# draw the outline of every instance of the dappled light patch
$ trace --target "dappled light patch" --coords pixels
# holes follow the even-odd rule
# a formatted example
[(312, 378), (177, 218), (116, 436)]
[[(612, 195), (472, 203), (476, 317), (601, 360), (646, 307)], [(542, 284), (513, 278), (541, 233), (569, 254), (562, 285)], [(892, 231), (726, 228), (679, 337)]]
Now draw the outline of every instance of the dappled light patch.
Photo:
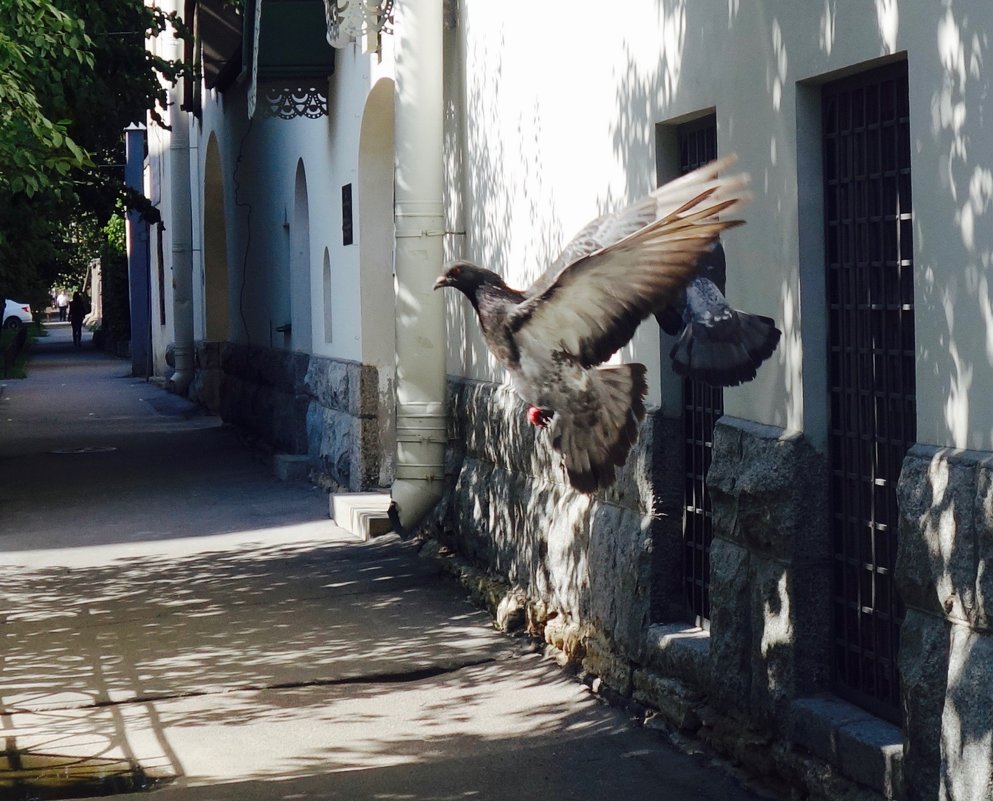
[[(451, 597), (452, 587), (438, 581), (436, 569), (394, 538), (366, 543), (295, 538), (292, 527), (186, 540), (152, 541), (115, 557), (104, 547), (90, 560), (84, 550), (50, 554), (32, 566), (0, 568), (0, 584), (8, 603), (3, 633), (1, 709), (9, 751), (46, 756), (60, 763), (101, 764), (115, 787), (141, 789), (136, 780), (178, 776), (188, 783), (276, 780), (455, 760), (470, 745), (481, 759), (500, 758), (529, 740), (537, 747), (612, 733), (621, 721), (590, 720), (581, 709), (587, 691), (534, 658), (510, 661), (513, 645), (493, 634), (488, 616)], [(268, 733), (263, 743), (251, 734), (259, 725)], [(227, 742), (224, 748), (201, 748), (203, 742)], [(247, 752), (254, 766), (245, 772)], [(549, 693), (561, 700), (549, 706)]]

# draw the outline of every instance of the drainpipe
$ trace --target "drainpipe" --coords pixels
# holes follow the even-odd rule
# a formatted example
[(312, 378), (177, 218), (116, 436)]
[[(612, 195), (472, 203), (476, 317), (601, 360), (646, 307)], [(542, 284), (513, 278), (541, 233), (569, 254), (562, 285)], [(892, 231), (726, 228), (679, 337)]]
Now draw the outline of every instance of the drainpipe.
[(396, 461), (390, 518), (399, 534), (413, 533), (442, 496), (446, 437), (446, 365), (444, 297), (433, 291), (433, 284), (442, 267), (444, 222), (443, 189), (442, 0), (398, 0), (394, 8), (396, 37), (395, 173), (396, 373)]
[[(193, 354), (194, 350), (192, 230), (189, 122), (187, 113), (180, 108), (182, 82), (178, 82), (170, 91), (169, 121), (171, 129), (170, 144), (170, 164), (172, 223), (173, 314), (175, 342), (174, 359), (175, 370), (169, 381), (170, 390), (184, 397), (193, 379)], [(175, 42), (177, 60), (183, 58), (183, 41), (177, 38)], [(176, 1), (174, 10), (181, 15), (183, 9), (181, 0)]]
[[(149, 377), (152, 373), (152, 358), (149, 223), (138, 211), (133, 209), (127, 212), (128, 271), (131, 333), (132, 375), (138, 377)], [(140, 194), (144, 194), (144, 163), (147, 132), (145, 126), (133, 124), (125, 129), (126, 155), (125, 182), (127, 186)]]

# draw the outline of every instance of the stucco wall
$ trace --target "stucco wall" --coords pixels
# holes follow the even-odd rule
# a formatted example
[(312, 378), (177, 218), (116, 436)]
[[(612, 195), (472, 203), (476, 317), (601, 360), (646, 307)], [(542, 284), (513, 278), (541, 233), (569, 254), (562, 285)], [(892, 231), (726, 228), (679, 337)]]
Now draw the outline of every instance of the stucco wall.
[[(247, 111), (247, 80), (223, 91), (204, 93), (202, 123), (197, 124), (194, 139), (204, 145), (195, 156), (195, 199), (202, 204), (203, 182), (197, 178), (216, 169), (207, 165), (207, 142), (214, 136), (224, 199), (231, 341), (313, 353), (320, 356), (366, 362), (386, 372), (392, 369), (393, 337), (391, 308), (392, 274), (391, 249), (373, 249), (373, 258), (359, 259), (364, 237), (392, 241), (391, 218), (374, 220), (375, 230), (360, 221), (359, 211), (371, 204), (360, 183), (360, 155), (364, 110), (372, 87), (393, 74), (388, 47), (383, 60), (355, 45), (336, 52), (335, 71), (330, 80), (328, 116), (317, 119), (268, 119), (259, 114), (250, 122)], [(392, 153), (378, 154), (370, 186), (391, 198), (384, 208), (391, 210)], [(376, 132), (392, 128), (392, 95), (388, 90), (364, 122)], [(353, 185), (353, 243), (345, 246), (342, 235), (342, 185)], [(197, 261), (195, 283), (198, 308), (197, 338), (204, 337), (202, 265)], [(195, 248), (210, 247), (214, 231), (204, 229), (201, 214), (195, 214)], [(373, 316), (372, 298), (378, 303), (381, 318), (379, 326), (363, 322)], [(284, 335), (275, 329), (290, 322), (294, 330)], [(330, 311), (326, 313), (325, 294), (330, 290)], [(324, 265), (329, 266), (330, 282), (325, 282)], [(384, 204), (374, 201), (372, 207), (379, 210)], [(391, 135), (384, 140), (391, 147)]]
[[(719, 152), (735, 152), (753, 180), (754, 201), (743, 211), (748, 224), (727, 234), (728, 295), (734, 306), (774, 317), (784, 334), (779, 348), (752, 383), (726, 391), (709, 483), (714, 501), (711, 632), (695, 632), (692, 646), (669, 649), (672, 603), (657, 584), (670, 576), (676, 536), (655, 532), (646, 566), (637, 509), (657, 509), (666, 491), (656, 458), (651, 503), (629, 503), (630, 472), (620, 481), (620, 497), (576, 498), (560, 486), (541, 444), (533, 451), (520, 412), (491, 383), (505, 378), (484, 347), (470, 306), (454, 292), (448, 299), (448, 372), (471, 380), (456, 382), (451, 411), (456, 440), (464, 441), (447, 509), (448, 538), (462, 553), (575, 622), (588, 657), (583, 664), (623, 694), (638, 698), (639, 672), (646, 664), (706, 695), (706, 715), (717, 711), (773, 732), (778, 742), (831, 764), (845, 776), (889, 798), (979, 798), (988, 796), (989, 717), (985, 709), (964, 711), (964, 698), (983, 691), (987, 623), (963, 613), (982, 609), (983, 539), (988, 512), (985, 460), (993, 447), (993, 297), (987, 275), (993, 259), (993, 116), (989, 103), (993, 6), (982, 0), (924, 3), (906, 1), (628, 0), (594, 16), (563, 2), (528, 6), (463, 1), (446, 41), (446, 141), (450, 255), (463, 255), (503, 274), (510, 285), (525, 286), (588, 219), (643, 195), (675, 167), (664, 128), (716, 108)], [(913, 451), (901, 480), (900, 592), (908, 603), (900, 656), (906, 721), (904, 731), (830, 695), (832, 582), (827, 489), (827, 358), (820, 107), (821, 84), (895, 60), (908, 61), (915, 277), (917, 437), (921, 443), (976, 450), (966, 459)], [(670, 441), (664, 423), (680, 414), (657, 328), (650, 320), (618, 358), (647, 363), (655, 411), (628, 468), (641, 487), (645, 452)], [(963, 475), (951, 506), (933, 488), (941, 471)], [(613, 561), (599, 559), (604, 534), (617, 546)], [(626, 587), (623, 612), (614, 592)], [(637, 651), (635, 630), (648, 640)]]
[[(151, 226), (149, 235), (150, 271), (150, 310), (152, 361), (152, 374), (160, 376), (171, 374), (172, 368), (166, 363), (166, 348), (174, 339), (172, 317), (173, 295), (172, 272), (172, 183), (170, 171), (170, 133), (158, 125), (150, 123), (147, 128), (148, 155), (144, 172), (144, 191), (151, 204), (159, 210), (167, 226)], [(164, 37), (156, 37), (151, 46), (157, 55), (171, 59), (179, 57), (178, 40), (166, 41)], [(164, 307), (167, 311), (167, 319), (163, 325), (159, 310)]]
[[(741, 308), (775, 317), (784, 333), (780, 349), (754, 382), (725, 394), (727, 413), (805, 433), (820, 448), (825, 438), (822, 265), (816, 244), (821, 223), (817, 83), (904, 51), (909, 62), (916, 278), (919, 439), (929, 443), (993, 450), (993, 406), (977, 400), (993, 393), (993, 347), (986, 329), (993, 327), (993, 295), (986, 274), (993, 256), (993, 172), (993, 111), (987, 102), (993, 12), (986, 0), (957, 0), (953, 3), (835, 0), (812, 4), (767, 0), (627, 0), (595, 13), (579, 13), (574, 3), (541, 3), (522, 9), (512, 4), (461, 2), (457, 29), (448, 34), (449, 184), (452, 229), (466, 234), (450, 238), (450, 248), (503, 273), (511, 285), (526, 285), (588, 219), (648, 192), (655, 180), (655, 126), (716, 106), (719, 152), (736, 152), (753, 179), (754, 202), (744, 211), (748, 225), (727, 235), (729, 298)], [(449, 372), (476, 378), (501, 380), (500, 371), (488, 357), (463, 301), (450, 298)], [(651, 402), (662, 402), (658, 339), (654, 324), (646, 324), (621, 357), (643, 361), (651, 368)]]
[[(205, 98), (202, 137), (216, 134), (224, 184), (229, 274), (228, 298), (230, 306), (231, 340), (298, 351), (311, 342), (324, 342), (323, 329), (313, 330), (323, 322), (323, 308), (314, 301), (314, 290), (320, 287), (322, 255), (334, 232), (329, 221), (338, 208), (340, 232), (340, 189), (336, 193), (329, 178), (333, 173), (328, 152), (329, 129), (326, 119), (310, 120), (248, 119), (244, 87), (234, 86), (223, 95)], [(307, 264), (306, 281), (292, 281), (291, 265)], [(292, 247), (303, 244), (300, 229), (309, 229), (305, 254), (293, 256)], [(289, 322), (298, 330), (287, 335), (275, 330)], [(359, 350), (356, 342), (341, 341), (341, 349)], [(305, 320), (310, 320), (312, 336), (305, 336), (302, 327)], [(308, 220), (295, 220), (295, 212), (307, 211)], [(347, 281), (341, 281), (343, 296), (348, 292)], [(211, 234), (200, 229), (201, 239)]]
[[(216, 276), (204, 276), (211, 262), (195, 258), (196, 339), (207, 338), (207, 286), (213, 298), (227, 298), (227, 337), (211, 330), (210, 336), (237, 344), (252, 353), (285, 352), (319, 357), (329, 364), (345, 362), (370, 368), (375, 382), (376, 420), (367, 424), (368, 407), (346, 413), (362, 421), (364, 448), (377, 447), (376, 465), (347, 470), (334, 467), (335, 460), (351, 460), (342, 425), (328, 423), (327, 413), (311, 410), (311, 455), (325, 466), (332, 481), (351, 489), (390, 484), (392, 473), (394, 325), (392, 307), (392, 64), (388, 53), (383, 59), (354, 45), (336, 52), (335, 71), (329, 82), (329, 115), (318, 119), (273, 119), (258, 112), (250, 121), (247, 109), (248, 80), (235, 83), (224, 91), (204, 94), (202, 121), (195, 123), (193, 141), (204, 145), (192, 153), (194, 196), (194, 247), (216, 260), (221, 252), (227, 263), (226, 290), (217, 289)], [(342, 186), (352, 186), (353, 236), (351, 244), (344, 244)], [(156, 174), (168, 171), (167, 137), (161, 136), (163, 144), (150, 163)], [(166, 301), (167, 321), (159, 333), (162, 349), (173, 337), (171, 299)], [(270, 444), (297, 452), (307, 449), (295, 433), (292, 443), (278, 437)], [(205, 197), (205, 176), (211, 176), (210, 198)], [(229, 397), (226, 402), (229, 416), (237, 414)]]

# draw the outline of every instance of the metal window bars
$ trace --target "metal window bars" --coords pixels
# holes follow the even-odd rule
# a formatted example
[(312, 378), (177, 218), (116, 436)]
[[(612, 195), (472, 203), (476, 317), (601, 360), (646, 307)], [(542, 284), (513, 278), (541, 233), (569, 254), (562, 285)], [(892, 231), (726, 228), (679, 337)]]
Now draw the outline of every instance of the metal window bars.
[(912, 221), (907, 65), (900, 63), (825, 85), (822, 92), (823, 161), (828, 314), (829, 432), (831, 527), (833, 542), (833, 666), (836, 691), (876, 714), (899, 723), (900, 709), (897, 650), (903, 611), (893, 580), (898, 530), (896, 485), (905, 453), (916, 438)]
[[(710, 612), (710, 547), (713, 533), (711, 506), (706, 484), (706, 475), (711, 463), (713, 436), (716, 421), (723, 415), (723, 390), (692, 379), (684, 379), (682, 393), (683, 405), (684, 489), (682, 575), (683, 593), (689, 616), (696, 625), (708, 628)], [(710, 114), (679, 127), (680, 171), (684, 174), (715, 159), (717, 155), (716, 132), (716, 114)]]

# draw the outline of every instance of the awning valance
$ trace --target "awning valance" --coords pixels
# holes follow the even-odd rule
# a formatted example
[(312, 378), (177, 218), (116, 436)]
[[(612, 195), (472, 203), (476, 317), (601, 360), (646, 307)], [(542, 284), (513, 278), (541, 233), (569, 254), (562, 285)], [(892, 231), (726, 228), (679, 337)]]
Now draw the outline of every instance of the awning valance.
[(328, 115), (328, 80), (334, 69), (334, 51), (327, 41), (324, 1), (320, 0), (247, 0), (243, 49), (251, 55), (251, 86), (249, 92), (249, 115), (254, 116), (257, 110), (261, 115), (288, 119), (301, 116), (315, 118)]

